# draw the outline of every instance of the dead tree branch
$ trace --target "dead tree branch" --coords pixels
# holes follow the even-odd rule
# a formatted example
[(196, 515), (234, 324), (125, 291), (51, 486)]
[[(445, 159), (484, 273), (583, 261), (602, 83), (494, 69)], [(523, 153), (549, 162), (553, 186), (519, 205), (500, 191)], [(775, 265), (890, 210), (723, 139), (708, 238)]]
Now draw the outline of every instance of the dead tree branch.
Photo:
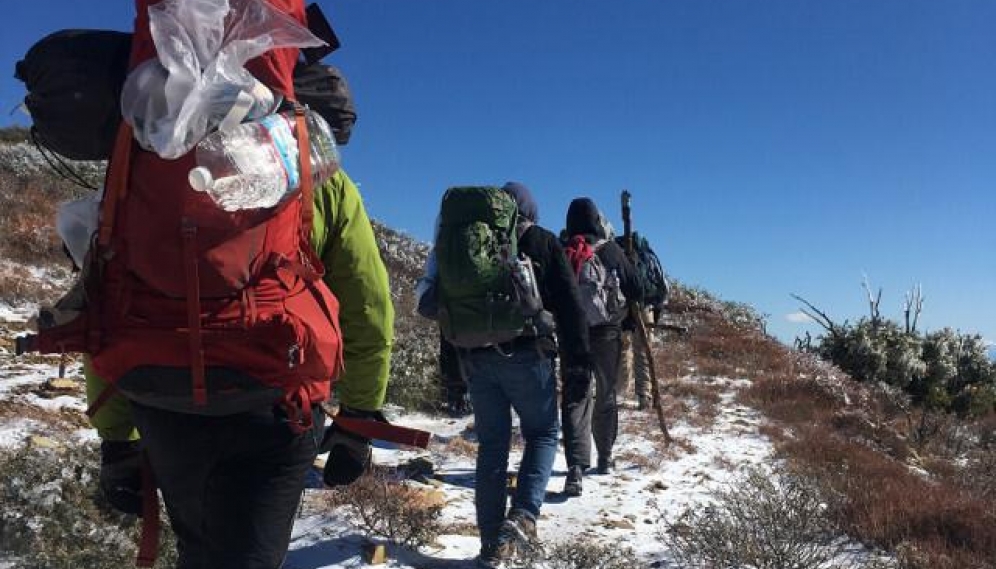
[(862, 284), (867, 294), (869, 306), (871, 321), (873, 327), (877, 327), (881, 322), (881, 316), (879, 308), (882, 294), (882, 287), (878, 289), (877, 294), (873, 294), (868, 279), (867, 275), (865, 275)]
[(905, 327), (907, 333), (914, 333), (916, 330), (918, 319), (922, 311), (923, 303), (922, 286), (919, 283), (906, 293), (904, 304)]
[(795, 299), (805, 304), (807, 308), (800, 308), (800, 311), (822, 327), (834, 337), (839, 337), (841, 331), (839, 326), (831, 320), (827, 314), (817, 308), (811, 303), (800, 296), (793, 293), (791, 296)]

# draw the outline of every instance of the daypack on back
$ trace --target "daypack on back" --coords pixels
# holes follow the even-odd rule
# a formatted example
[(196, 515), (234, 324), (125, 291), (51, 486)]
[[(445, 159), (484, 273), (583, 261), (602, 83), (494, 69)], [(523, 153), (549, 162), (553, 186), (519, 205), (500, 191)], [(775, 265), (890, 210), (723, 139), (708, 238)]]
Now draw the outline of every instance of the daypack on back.
[(577, 235), (570, 238), (564, 249), (577, 277), (581, 301), (589, 327), (611, 324), (619, 324), (626, 316), (626, 301), (621, 289), (619, 278), (615, 271), (607, 268), (597, 253), (598, 249), (607, 242), (603, 240), (592, 246), (583, 235)]
[(24, 103), (32, 118), (34, 132), (42, 145), (65, 157), (77, 160), (102, 160), (108, 157), (121, 119), (119, 101), (126, 74), (132, 35), (124, 32), (96, 30), (64, 30), (50, 34), (32, 46), (23, 59), (16, 64), (15, 77), (24, 82), (28, 91)]
[(455, 346), (465, 348), (483, 347), (509, 341), (523, 334), (526, 323), (512, 277), (511, 261), (518, 255), (517, 220), (517, 207), (514, 197), (496, 187), (456, 187), (448, 190), (443, 196), (435, 250), (438, 272), (439, 322), (445, 338)]
[[(61, 30), (36, 42), (16, 65), (15, 77), (24, 82), (28, 92), (23, 101), (32, 118), (32, 128), (40, 144), (66, 158), (77, 160), (105, 160), (109, 158), (116, 134), (121, 123), (120, 96), (126, 76), (132, 40), (132, 33), (98, 30)], [(294, 68), (292, 78), (298, 101), (317, 111), (329, 124), (339, 145), (347, 144), (357, 117), (352, 95), (340, 70), (327, 64), (299, 62)]]
[[(632, 235), (635, 258), (635, 266), (637, 277), (643, 290), (644, 304), (649, 307), (656, 307), (663, 306), (667, 300), (669, 293), (669, 284), (659, 259), (651, 247), (648, 240), (635, 231)], [(625, 236), (619, 236), (616, 241), (621, 247), (626, 248)]]

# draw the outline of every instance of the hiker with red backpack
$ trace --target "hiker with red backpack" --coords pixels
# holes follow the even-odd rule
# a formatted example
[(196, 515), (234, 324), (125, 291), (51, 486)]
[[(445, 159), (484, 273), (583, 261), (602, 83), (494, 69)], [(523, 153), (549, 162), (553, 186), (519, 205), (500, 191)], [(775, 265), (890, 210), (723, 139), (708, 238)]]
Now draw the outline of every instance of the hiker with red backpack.
[(612, 238), (610, 225), (590, 198), (577, 198), (571, 202), (567, 213), (564, 248), (577, 281), (590, 339), (595, 388), (594, 400), (590, 390), (570, 398), (566, 387), (562, 409), (566, 460), (569, 468), (563, 493), (574, 496), (582, 494), (583, 474), (590, 465), (592, 437), (597, 451), (596, 473), (608, 475), (613, 467), (612, 454), (618, 427), (618, 413), (615, 392), (621, 351), (621, 325), (626, 316), (628, 303), (642, 301), (642, 290), (634, 269), (623, 250)]
[[(475, 504), (481, 547), (477, 566), (489, 569), (503, 566), (504, 562), (539, 545), (536, 526), (557, 449), (558, 419), (553, 359), (558, 347), (553, 334), (559, 335), (567, 388), (576, 393), (586, 392), (590, 383), (588, 338), (576, 282), (556, 236), (538, 225), (538, 207), (527, 187), (512, 181), (502, 187), (461, 187), (448, 189), (443, 199), (435, 244), (425, 275), (419, 284), (419, 314), (437, 319), (445, 337), (456, 348), (461, 366), (465, 371), (479, 444), (476, 467)], [(507, 472), (511, 442), (513, 409), (518, 416), (525, 444), (510, 509), (508, 503)]]
[[(87, 282), (88, 300), (85, 342), (76, 349), (89, 353), (86, 372), (93, 422), (103, 440), (100, 485), (109, 502), (120, 510), (153, 518), (159, 513), (148, 483), (152, 477), (162, 494), (177, 541), (179, 569), (237, 568), (276, 569), (282, 565), (307, 474), (320, 450), (330, 451), (323, 478), (328, 485), (349, 484), (365, 471), (370, 461), (369, 439), (335, 425), (325, 430), (321, 404), (330, 398), (334, 381), (340, 417), (381, 422), (393, 337), (393, 312), (386, 271), (358, 190), (342, 169), (312, 188), (307, 128), (301, 108), (288, 105), (298, 143), (300, 188), (275, 207), (226, 212), (188, 184), (188, 174), (196, 163), (193, 151), (169, 161), (137, 145), (128, 126), (122, 126), (111, 157), (97, 238), (89, 262), (100, 267)], [(298, 59), (298, 49), (284, 47), (269, 50), (245, 64), (255, 79), (290, 103), (296, 99), (291, 74)], [(129, 67), (133, 69), (157, 56), (147, 10), (156, 0), (136, 0), (138, 11)], [(268, 6), (305, 25), (303, 0), (268, 0)]]

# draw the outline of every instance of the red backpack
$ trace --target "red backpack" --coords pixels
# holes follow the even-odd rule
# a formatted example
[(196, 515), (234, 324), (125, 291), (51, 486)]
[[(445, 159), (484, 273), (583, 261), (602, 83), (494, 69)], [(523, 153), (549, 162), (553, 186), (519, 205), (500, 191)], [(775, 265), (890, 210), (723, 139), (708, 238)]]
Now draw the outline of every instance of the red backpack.
[[(241, 411), (265, 401), (282, 403), (295, 429), (311, 428), (310, 405), (329, 398), (332, 381), (342, 368), (342, 346), (336, 299), (322, 279), (323, 265), (311, 245), (314, 200), (309, 159), (301, 160), (301, 192), (275, 208), (225, 212), (205, 194), (191, 189), (186, 175), (195, 165), (193, 151), (176, 160), (166, 160), (136, 147), (129, 126), (121, 125), (108, 169), (98, 231), (85, 272), (86, 309), (74, 322), (40, 331), (34, 347), (44, 352), (82, 351), (90, 354), (97, 373), (129, 397), (147, 405), (200, 414), (222, 415)], [(250, 62), (249, 68), (261, 81), (283, 93), (292, 94), (292, 72), (297, 50), (275, 49)], [(132, 48), (131, 68), (155, 54), (141, 15)], [(296, 129), (301, 158), (310, 156), (303, 113), (299, 108)]]

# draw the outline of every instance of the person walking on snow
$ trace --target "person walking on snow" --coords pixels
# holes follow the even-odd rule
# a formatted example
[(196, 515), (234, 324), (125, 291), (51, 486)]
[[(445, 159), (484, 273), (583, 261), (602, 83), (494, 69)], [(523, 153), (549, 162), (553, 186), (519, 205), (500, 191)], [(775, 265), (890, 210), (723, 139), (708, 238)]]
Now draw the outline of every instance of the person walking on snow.
[[(101, 402), (91, 420), (102, 439), (100, 485), (102, 492), (116, 509), (136, 514), (159, 515), (142, 511), (140, 463), (145, 454), (161, 492), (178, 543), (177, 569), (278, 569), (283, 563), (307, 474), (320, 448), (330, 451), (323, 478), (328, 485), (349, 484), (365, 471), (370, 461), (370, 440), (333, 426), (326, 430), (319, 404), (328, 394), (331, 375), (314, 376), (313, 393), (288, 404), (284, 393), (251, 391), (255, 399), (242, 399), (237, 411), (186, 412), (160, 404), (173, 392), (189, 401), (191, 367), (147, 361), (129, 368), (117, 378), (103, 366), (120, 367), (121, 358), (95, 352), (85, 366), (89, 402)], [(306, 291), (326, 287), (337, 297), (343, 366), (335, 387), (341, 416), (381, 420), (393, 339), (393, 310), (386, 271), (358, 189), (341, 168), (313, 191), (313, 202), (300, 204), (301, 210), (313, 213), (310, 226), (290, 227), (315, 254), (315, 279)], [(150, 185), (175, 200), (187, 199), (194, 193), (186, 182), (192, 162), (191, 154), (170, 162), (135, 147), (132, 141), (132, 160), (127, 163), (129, 193), (139, 184)], [(298, 58), (298, 49), (278, 48), (248, 62), (247, 69), (274, 91), (294, 101), (291, 71)], [(136, 0), (138, 15), (132, 50), (133, 64), (155, 57), (147, 10), (156, 0)], [(207, 365), (203, 368), (208, 389), (229, 382), (246, 387), (256, 381), (245, 369)], [(303, 24), (306, 18), (303, 0), (269, 0), (270, 5)], [(238, 389), (210, 392), (208, 401), (221, 403), (240, 394)], [(273, 355), (287, 369), (287, 351)], [(260, 345), (260, 357), (269, 357), (272, 346)], [(166, 269), (182, 273), (185, 268), (168, 265)], [(126, 213), (141, 213), (138, 204)], [(306, 359), (293, 365), (310, 365)], [(278, 347), (281, 337), (271, 338)]]
[(583, 475), (590, 465), (592, 436), (597, 452), (596, 473), (608, 474), (613, 466), (612, 454), (618, 430), (618, 414), (616, 398), (616, 388), (621, 349), (621, 324), (625, 317), (627, 303), (642, 300), (642, 291), (634, 269), (621, 247), (613, 240), (604, 217), (590, 198), (577, 198), (571, 202), (567, 214), (564, 234), (569, 240), (565, 248), (579, 282), (589, 332), (595, 388), (594, 401), (589, 390), (569, 400), (565, 397), (563, 406), (564, 440), (568, 471), (564, 492), (568, 495), (580, 495)]
[[(458, 348), (458, 354), (465, 371), (479, 444), (476, 464), (475, 505), (481, 544), (478, 566), (489, 569), (499, 567), (521, 547), (531, 548), (538, 539), (536, 527), (556, 453), (559, 428), (553, 360), (556, 349), (551, 337), (524, 335), (498, 345), (470, 349)], [(576, 282), (556, 236), (538, 225), (538, 207), (528, 188), (520, 183), (510, 182), (501, 188), (515, 198), (518, 211), (518, 250), (532, 260), (543, 307), (553, 313), (566, 369), (565, 388), (574, 394), (588, 391), (590, 384), (588, 337)], [(517, 485), (508, 510), (507, 472), (511, 440), (513, 408), (519, 418), (525, 447), (518, 471)], [(432, 267), (436, 261), (430, 257), (425, 277), (419, 283), (419, 312), (424, 316), (435, 317), (433, 297), (436, 293)]]

